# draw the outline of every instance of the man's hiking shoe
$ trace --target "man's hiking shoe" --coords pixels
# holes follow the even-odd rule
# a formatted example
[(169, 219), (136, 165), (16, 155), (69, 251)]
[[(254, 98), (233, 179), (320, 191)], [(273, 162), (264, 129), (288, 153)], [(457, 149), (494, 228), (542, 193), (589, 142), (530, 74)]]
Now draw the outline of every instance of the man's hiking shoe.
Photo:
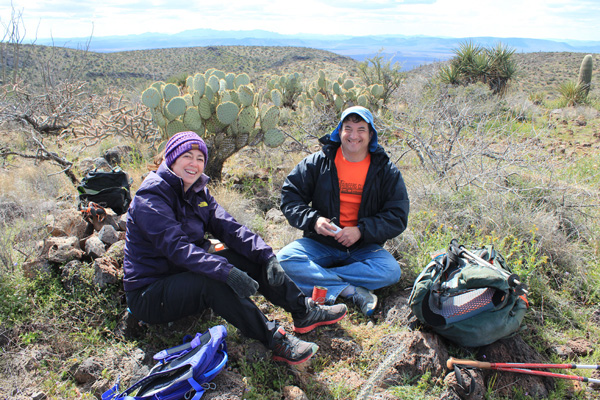
[(279, 327), (274, 336), (274, 345), (272, 349), (273, 356), (272, 357), (274, 361), (282, 361), (292, 365), (303, 363), (312, 357), (317, 351), (319, 346), (314, 343), (303, 341), (293, 336), (288, 336), (283, 328)]
[(361, 287), (356, 287), (354, 294), (349, 297), (360, 309), (363, 314), (370, 317), (373, 313), (377, 305), (377, 296), (371, 291)]
[(319, 326), (334, 324), (343, 318), (347, 312), (347, 308), (345, 304), (330, 305), (320, 305), (314, 302), (312, 298), (306, 297), (306, 303), (308, 312), (304, 318), (294, 319), (294, 332), (301, 333), (306, 333), (311, 331), (315, 328)]

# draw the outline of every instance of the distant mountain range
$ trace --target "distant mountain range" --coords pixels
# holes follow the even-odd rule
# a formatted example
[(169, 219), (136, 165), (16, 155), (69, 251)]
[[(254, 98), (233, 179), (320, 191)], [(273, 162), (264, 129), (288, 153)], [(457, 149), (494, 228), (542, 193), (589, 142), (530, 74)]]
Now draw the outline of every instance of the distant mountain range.
[(321, 35), (300, 34), (296, 35), (284, 35), (262, 30), (234, 31), (223, 31), (207, 29), (196, 29), (174, 34), (147, 33), (137, 35), (60, 39), (38, 39), (35, 44), (42, 45), (50, 45), (81, 49), (86, 48), (95, 52), (113, 52), (165, 48), (219, 46), (280, 46), (305, 47), (326, 50), (361, 61), (374, 56), (379, 52), (384, 57), (400, 63), (404, 70), (437, 61), (443, 61), (453, 57), (453, 50), (466, 41), (472, 41), (486, 47), (496, 46), (499, 42), (522, 53), (541, 52), (567, 52), (600, 53), (600, 41), (579, 41), (552, 39), (506, 38), (490, 37), (449, 38), (439, 37), (390, 35), (370, 36)]

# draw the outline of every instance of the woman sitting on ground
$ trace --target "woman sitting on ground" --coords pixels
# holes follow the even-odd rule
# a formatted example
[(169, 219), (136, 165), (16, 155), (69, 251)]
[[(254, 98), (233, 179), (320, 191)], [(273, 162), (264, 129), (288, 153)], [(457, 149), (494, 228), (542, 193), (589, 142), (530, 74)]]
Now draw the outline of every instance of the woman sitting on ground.
[[(296, 364), (304, 362), (317, 352), (318, 346), (314, 343), (303, 341), (289, 334), (275, 321), (270, 321), (250, 298), (258, 290), (267, 300), (291, 313), (295, 332), (306, 333), (318, 326), (332, 324), (342, 319), (347, 311), (345, 304), (326, 306), (317, 304), (305, 296), (283, 270), (273, 252), (263, 239), (238, 222), (218, 204), (210, 194), (207, 185), (209, 178), (204, 173), (208, 156), (207, 146), (195, 132), (180, 132), (170, 138), (166, 146), (163, 160), (156, 171), (150, 172), (137, 191), (128, 211), (123, 280), (128, 306), (133, 316), (148, 323), (166, 323), (211, 309), (250, 338), (256, 339), (273, 351), (273, 360)], [(229, 247), (216, 253), (209, 253), (210, 241), (205, 237), (208, 232)]]

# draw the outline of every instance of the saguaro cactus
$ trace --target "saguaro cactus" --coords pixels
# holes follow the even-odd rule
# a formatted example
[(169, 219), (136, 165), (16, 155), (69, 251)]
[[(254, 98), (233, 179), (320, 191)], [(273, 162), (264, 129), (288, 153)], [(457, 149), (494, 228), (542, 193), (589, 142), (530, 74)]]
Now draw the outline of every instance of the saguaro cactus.
[(203, 74), (199, 73), (187, 78), (184, 88), (162, 82), (155, 82), (142, 93), (142, 102), (150, 109), (152, 117), (165, 141), (175, 133), (189, 130), (197, 133), (206, 141), (209, 152), (206, 174), (220, 181), (224, 162), (232, 155), (247, 145), (255, 145), (261, 142), (272, 148), (281, 145), (285, 139), (285, 134), (277, 128), (279, 121), (279, 107), (275, 105), (262, 104), (259, 112), (258, 104), (263, 96), (255, 91), (247, 74), (226, 74), (220, 70), (210, 69)]
[(584, 57), (581, 64), (578, 79), (578, 84), (581, 88), (586, 97), (587, 97), (590, 89), (592, 76), (593, 62), (592, 55), (589, 54)]

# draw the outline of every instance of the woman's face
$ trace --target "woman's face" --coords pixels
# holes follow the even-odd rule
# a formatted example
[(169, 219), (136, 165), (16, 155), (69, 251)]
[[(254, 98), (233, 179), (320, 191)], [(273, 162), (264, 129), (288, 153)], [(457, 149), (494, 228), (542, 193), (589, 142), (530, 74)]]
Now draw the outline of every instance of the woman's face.
[(205, 168), (205, 159), (204, 154), (199, 150), (193, 149), (179, 156), (171, 166), (172, 171), (183, 180), (184, 186), (184, 190), (187, 191), (192, 184), (201, 176)]

